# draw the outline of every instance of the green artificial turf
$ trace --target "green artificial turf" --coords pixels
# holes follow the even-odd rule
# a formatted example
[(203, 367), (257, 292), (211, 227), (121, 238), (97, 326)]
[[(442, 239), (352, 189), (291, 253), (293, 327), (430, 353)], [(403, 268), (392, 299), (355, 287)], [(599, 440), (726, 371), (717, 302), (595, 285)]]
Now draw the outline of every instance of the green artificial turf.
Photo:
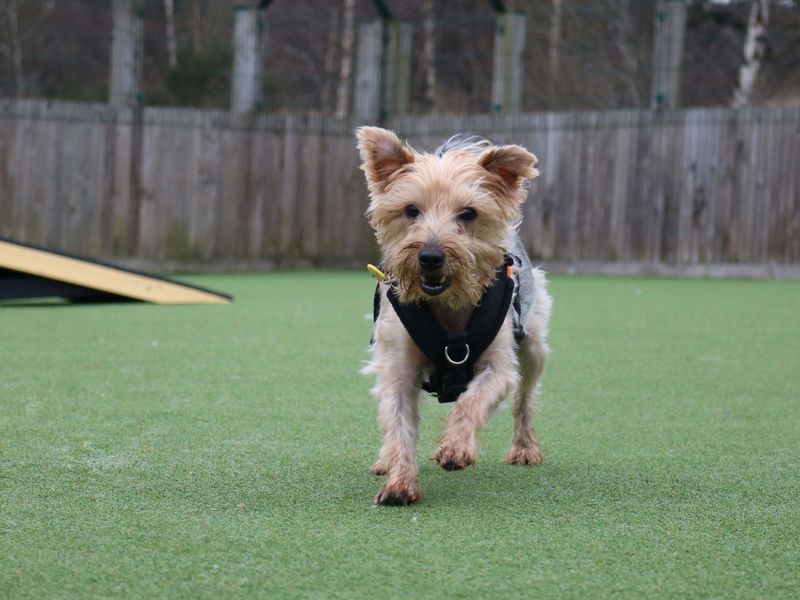
[(380, 444), (369, 380), (357, 372), (367, 355), (373, 283), (365, 273), (311, 272), (191, 278), (236, 295), (233, 305), (165, 307), (145, 305), (0, 306), (0, 596), (11, 598), (83, 597), (218, 598), (227, 595), (279, 598), (653, 597), (798, 598), (800, 585), (800, 284), (796, 282), (697, 281), (553, 277), (552, 353), (537, 422), (546, 462), (539, 468), (510, 467), (501, 462), (512, 432), (510, 410), (502, 408), (483, 433), (477, 468), (445, 473), (428, 459), (448, 407), (425, 402), (419, 447), (423, 501), (405, 509), (371, 505), (381, 481), (366, 472)]

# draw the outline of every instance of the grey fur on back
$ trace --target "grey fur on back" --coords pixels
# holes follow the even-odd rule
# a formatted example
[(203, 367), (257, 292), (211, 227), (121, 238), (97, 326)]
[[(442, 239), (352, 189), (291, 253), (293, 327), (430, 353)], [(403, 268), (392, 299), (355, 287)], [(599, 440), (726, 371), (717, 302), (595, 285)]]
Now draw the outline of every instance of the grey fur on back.
[(520, 315), (520, 321), (523, 325), (528, 322), (529, 315), (534, 303), (534, 289), (533, 266), (530, 260), (519, 236), (515, 230), (506, 244), (508, 252), (515, 259), (514, 278), (516, 287), (515, 292), (519, 299)]
[(480, 135), (467, 132), (453, 135), (435, 150), (434, 154), (438, 157), (442, 157), (447, 152), (452, 151), (456, 151), (472, 153), (480, 153), (493, 145), (491, 141)]

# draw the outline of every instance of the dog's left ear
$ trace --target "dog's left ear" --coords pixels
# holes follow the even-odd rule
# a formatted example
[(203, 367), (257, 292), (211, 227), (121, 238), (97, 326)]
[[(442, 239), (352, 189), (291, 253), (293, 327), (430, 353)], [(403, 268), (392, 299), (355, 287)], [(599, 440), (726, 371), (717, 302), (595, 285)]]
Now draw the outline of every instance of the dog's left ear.
[(524, 180), (534, 178), (539, 174), (535, 167), (538, 159), (523, 147), (516, 145), (504, 145), (493, 147), (483, 152), (478, 159), (478, 164), (496, 177), (508, 191), (514, 192), (518, 190)]
[(365, 172), (370, 191), (380, 193), (385, 192), (389, 185), (400, 173), (402, 168), (408, 164), (414, 162), (414, 154), (412, 149), (402, 142), (394, 132), (382, 128), (365, 126), (357, 129), (356, 134), (358, 142), (357, 146), (362, 160), (361, 169)]

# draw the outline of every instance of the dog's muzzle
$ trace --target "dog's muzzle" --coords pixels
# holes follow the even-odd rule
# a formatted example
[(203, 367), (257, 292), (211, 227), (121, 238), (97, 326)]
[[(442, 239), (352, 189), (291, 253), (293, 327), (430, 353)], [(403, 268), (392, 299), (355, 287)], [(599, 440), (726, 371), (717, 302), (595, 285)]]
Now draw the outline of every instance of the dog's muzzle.
[(419, 250), (418, 258), (421, 274), (421, 279), (420, 286), (423, 292), (431, 296), (439, 295), (447, 289), (449, 283), (443, 273), (446, 256), (443, 250), (436, 246), (428, 245)]

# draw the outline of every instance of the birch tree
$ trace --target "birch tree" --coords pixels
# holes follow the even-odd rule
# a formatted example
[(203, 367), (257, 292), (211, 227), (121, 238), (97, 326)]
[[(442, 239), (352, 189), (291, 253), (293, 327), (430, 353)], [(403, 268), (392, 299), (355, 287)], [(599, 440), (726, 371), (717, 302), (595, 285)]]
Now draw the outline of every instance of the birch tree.
[(757, 79), (764, 57), (766, 49), (766, 35), (769, 17), (769, 0), (751, 0), (751, 3), (743, 54), (743, 61), (739, 70), (738, 86), (734, 93), (732, 106), (736, 108), (751, 105)]

